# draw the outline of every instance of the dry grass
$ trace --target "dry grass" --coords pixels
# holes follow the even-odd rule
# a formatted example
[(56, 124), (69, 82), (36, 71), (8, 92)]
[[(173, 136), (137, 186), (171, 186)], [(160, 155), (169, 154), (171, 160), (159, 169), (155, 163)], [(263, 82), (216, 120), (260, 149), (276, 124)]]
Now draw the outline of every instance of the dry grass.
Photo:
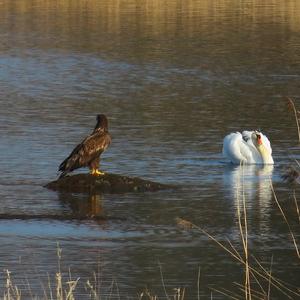
[[(237, 189), (237, 224), (240, 234), (242, 250), (239, 252), (229, 239), (224, 242), (218, 241), (215, 237), (205, 230), (187, 220), (179, 218), (176, 219), (177, 224), (187, 230), (196, 229), (207, 236), (232, 257), (242, 266), (244, 273), (243, 283), (234, 282), (232, 289), (218, 288), (211, 288), (211, 290), (224, 296), (229, 299), (243, 299), (248, 300), (257, 299), (270, 300), (273, 289), (277, 290), (286, 299), (293, 299), (300, 298), (300, 291), (299, 287), (295, 287), (275, 277), (272, 273), (273, 262), (273, 257), (270, 258), (270, 264), (267, 269), (256, 257), (251, 254), (248, 241), (249, 232), (247, 214), (246, 199), (244, 189), (244, 183), (241, 179), (242, 184)], [(47, 289), (44, 288), (44, 300), (71, 300), (80, 299), (75, 297), (75, 292), (80, 278), (72, 279), (70, 269), (68, 279), (63, 278), (61, 265), (62, 255), (62, 249), (57, 244), (57, 251), (58, 263), (53, 286), (49, 276), (48, 281)], [(10, 272), (6, 269), (6, 280), (5, 289), (3, 297), (4, 300), (22, 300), (22, 295), (20, 289), (13, 283)], [(159, 267), (162, 285), (165, 294), (164, 298), (170, 300), (183, 300), (187, 298), (185, 288), (176, 288), (170, 293), (167, 292), (161, 264), (159, 262)], [(300, 258), (298, 244), (289, 222), (283, 209), (279, 202), (270, 178), (270, 187), (273, 193), (274, 200), (289, 230), (290, 236), (298, 258)], [(94, 282), (88, 280), (85, 284), (88, 298), (94, 300), (102, 299), (100, 293), (100, 278), (94, 273)], [(117, 282), (112, 279), (109, 295), (104, 299), (122, 299)], [(159, 300), (158, 296), (147, 289), (132, 299), (147, 300)], [(297, 214), (297, 221), (300, 225), (300, 219), (299, 206), (294, 192), (294, 198), (295, 210)], [(201, 273), (199, 268), (198, 274), (197, 291), (197, 299), (200, 300), (200, 278)], [(35, 298), (30, 291), (31, 299), (42, 299), (40, 298)], [(210, 298), (213, 299), (212, 293)]]
[[(42, 297), (33, 296), (33, 295), (29, 286), (30, 296), (22, 296), (20, 290), (17, 285), (14, 284), (10, 272), (6, 269), (6, 280), (5, 289), (3, 297), (3, 300), (41, 299), (46, 300), (70, 300), (81, 299), (81, 298), (94, 300), (109, 299), (124, 299), (120, 293), (116, 280), (112, 280), (109, 290), (106, 289), (104, 297), (101, 295), (99, 287), (100, 286), (99, 277), (94, 273), (94, 282), (87, 280), (85, 283), (86, 291), (85, 295), (76, 296), (75, 291), (80, 278), (73, 280), (69, 269), (69, 279), (64, 279), (61, 266), (62, 254), (62, 250), (58, 244), (57, 249), (58, 264), (57, 271), (54, 278), (54, 285), (52, 285), (50, 276), (48, 276), (47, 290), (44, 287), (44, 296)], [(161, 266), (159, 263), (162, 284), (165, 291), (165, 295), (164, 299), (183, 300), (186, 298), (185, 292), (186, 292), (185, 288), (174, 288), (170, 294), (168, 294), (165, 285)], [(148, 300), (159, 300), (160, 298), (147, 289), (146, 289), (138, 295), (129, 299)], [(199, 280), (200, 278), (200, 272), (199, 274)]]
[[(221, 243), (213, 236), (205, 230), (186, 220), (179, 218), (176, 219), (177, 224), (187, 230), (196, 229), (207, 236), (242, 265), (244, 272), (244, 278), (243, 283), (234, 282), (232, 289), (218, 288), (211, 288), (211, 290), (229, 299), (234, 299), (238, 300), (243, 299), (249, 300), (256, 299), (267, 300), (271, 299), (272, 290), (275, 289), (280, 292), (285, 299), (295, 299), (300, 297), (300, 292), (299, 287), (293, 287), (277, 278), (272, 274), (273, 256), (270, 260), (270, 265), (268, 269), (263, 266), (250, 252), (248, 244), (248, 232), (246, 202), (244, 191), (242, 189), (242, 197), (237, 206), (237, 213), (238, 225), (241, 239), (242, 251), (241, 254), (229, 239), (226, 243)], [(77, 299), (74, 293), (80, 278), (73, 280), (69, 270), (69, 277), (66, 281), (63, 277), (61, 268), (62, 250), (58, 244), (57, 249), (58, 264), (54, 282), (54, 286), (52, 286), (50, 278), (48, 280), (48, 291), (44, 290), (44, 300), (73, 300)], [(95, 273), (93, 284), (89, 279), (85, 284), (88, 298), (93, 300), (104, 299), (122, 299), (116, 281), (112, 281), (109, 295), (103, 298), (101, 297), (99, 287), (99, 279)], [(22, 300), (21, 292), (17, 286), (13, 284), (10, 271), (6, 270), (6, 282), (3, 300)], [(165, 285), (162, 268), (159, 262), (160, 273), (162, 285), (165, 292), (164, 299), (173, 300), (185, 300), (187, 296), (185, 288), (175, 288), (171, 294), (168, 294)], [(270, 182), (276, 203), (289, 229), (298, 257), (299, 257), (299, 251), (296, 240), (291, 228), (282, 208), (279, 203), (275, 192), (271, 182)], [(145, 300), (159, 300), (159, 297), (146, 289), (132, 299)], [(200, 277), (201, 273), (199, 268), (198, 274), (197, 295), (197, 299), (200, 300)], [(295, 207), (297, 214), (297, 218), (300, 220), (298, 204), (294, 195)], [(42, 299), (36, 298), (31, 295), (31, 299)], [(211, 293), (211, 300), (213, 298)]]
[(18, 288), (18, 287), (13, 284), (10, 274), (11, 274), (7, 269), (6, 272), (6, 283), (5, 288), (4, 295), (3, 299), (6, 300), (20, 300), (21, 298), (21, 293)]
[[(243, 266), (244, 272), (244, 284), (236, 283), (237, 291), (220, 288), (213, 290), (231, 299), (244, 299), (248, 300), (255, 299), (271, 299), (271, 290), (275, 289), (282, 294), (286, 298), (291, 299), (300, 298), (300, 291), (299, 287), (293, 287), (272, 275), (273, 257), (271, 257), (269, 271), (264, 267), (255, 256), (250, 255), (248, 244), (248, 231), (247, 218), (246, 201), (243, 185), (237, 188), (237, 197), (238, 201), (237, 208), (238, 224), (242, 247), (242, 253), (239, 253), (238, 251), (228, 239), (227, 244), (219, 242), (219, 241), (204, 229), (186, 220), (179, 218), (175, 219), (178, 225), (188, 230), (193, 228), (198, 230), (207, 236), (226, 252), (230, 254), (233, 258)], [(273, 193), (274, 199), (289, 230), (292, 241), (298, 257), (299, 259), (299, 248), (296, 239), (286, 216), (277, 198), (277, 197), (270, 178), (270, 186)], [(294, 193), (295, 208), (298, 220), (300, 224), (299, 207)], [(240, 189), (242, 189), (242, 197), (240, 200)], [(251, 283), (255, 283), (256, 289), (253, 288)], [(252, 261), (250, 264), (250, 258), (251, 257)]]
[[(243, 181), (242, 190), (242, 213), (241, 210), (241, 204), (239, 203), (240, 199), (239, 194), (239, 188), (236, 189), (237, 197), (238, 201), (237, 208), (238, 219), (240, 234), (242, 242), (244, 255), (245, 267), (245, 282), (244, 286), (245, 298), (247, 300), (252, 298), (251, 295), (251, 283), (250, 279), (249, 262), (248, 240), (248, 230), (247, 219), (246, 202), (244, 188), (244, 183)], [(244, 175), (243, 173), (242, 178), (244, 181)]]
[[(273, 194), (275, 201), (281, 213), (284, 220), (287, 225), (288, 228), (294, 245), (298, 258), (300, 258), (300, 255), (298, 245), (296, 241), (295, 235), (294, 235), (290, 225), (286, 216), (278, 200), (271, 181), (270, 179), (270, 184)], [(296, 206), (296, 210), (298, 214), (298, 220), (299, 218), (299, 211), (297, 203), (297, 200), (295, 199)], [(295, 193), (294, 196), (295, 198)]]
[(297, 128), (298, 136), (298, 140), (300, 144), (300, 132), (299, 119), (298, 114), (299, 116), (299, 111), (297, 111), (294, 101), (289, 97), (287, 97), (286, 99), (287, 101), (288, 107), (292, 112), (293, 110), (294, 115)]

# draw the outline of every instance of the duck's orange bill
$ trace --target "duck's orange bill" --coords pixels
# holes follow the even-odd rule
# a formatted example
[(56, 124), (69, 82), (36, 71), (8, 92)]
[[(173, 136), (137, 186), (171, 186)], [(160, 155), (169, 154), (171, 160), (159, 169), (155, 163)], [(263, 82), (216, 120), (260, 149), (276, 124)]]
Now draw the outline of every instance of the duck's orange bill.
[(262, 140), (260, 135), (258, 135), (257, 138), (258, 145), (261, 145), (262, 144)]

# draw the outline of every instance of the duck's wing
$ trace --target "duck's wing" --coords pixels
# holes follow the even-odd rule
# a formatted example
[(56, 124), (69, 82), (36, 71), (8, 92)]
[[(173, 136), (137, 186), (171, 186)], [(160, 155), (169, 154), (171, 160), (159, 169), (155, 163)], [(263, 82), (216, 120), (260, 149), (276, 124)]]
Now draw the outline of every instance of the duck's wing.
[(248, 142), (252, 141), (251, 138), (252, 135), (254, 131), (248, 131), (246, 130), (242, 132), (242, 137), (244, 141), (248, 143)]
[(240, 162), (247, 163), (255, 163), (256, 158), (257, 154), (257, 150), (251, 145), (252, 141), (251, 140), (251, 133), (250, 131), (248, 132), (243, 132), (243, 135), (239, 132), (233, 133), (228, 134), (224, 139), (223, 144), (223, 154), (225, 158), (229, 159), (232, 163), (237, 164), (242, 163)]

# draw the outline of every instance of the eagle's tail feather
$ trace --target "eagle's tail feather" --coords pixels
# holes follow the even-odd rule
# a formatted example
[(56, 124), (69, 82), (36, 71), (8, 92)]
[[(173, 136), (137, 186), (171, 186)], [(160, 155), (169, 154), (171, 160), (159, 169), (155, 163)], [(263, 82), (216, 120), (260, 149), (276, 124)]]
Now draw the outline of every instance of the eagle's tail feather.
[(68, 172), (66, 171), (62, 172), (59, 176), (58, 179), (60, 179), (66, 176)]
[(59, 167), (59, 171), (62, 172), (59, 177), (59, 179), (66, 176), (67, 173), (71, 172), (75, 169), (78, 168), (78, 162), (79, 158), (78, 155), (74, 155), (64, 160)]

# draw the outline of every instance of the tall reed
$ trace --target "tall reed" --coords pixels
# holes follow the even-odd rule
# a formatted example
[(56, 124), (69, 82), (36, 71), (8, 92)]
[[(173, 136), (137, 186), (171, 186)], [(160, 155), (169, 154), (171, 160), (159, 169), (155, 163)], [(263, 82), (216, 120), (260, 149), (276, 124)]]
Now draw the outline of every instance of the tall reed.
[[(250, 254), (250, 250), (248, 244), (248, 231), (247, 218), (246, 199), (244, 189), (244, 180), (242, 177), (242, 186), (238, 186), (236, 191), (238, 200), (237, 207), (237, 220), (243, 249), (241, 255), (233, 245), (230, 240), (227, 240), (227, 244), (222, 243), (204, 229), (186, 220), (179, 218), (176, 219), (178, 225), (187, 229), (195, 228), (207, 236), (243, 266), (245, 275), (244, 280), (244, 284), (236, 284), (239, 292), (235, 292), (231, 290), (219, 288), (220, 289), (213, 288), (213, 290), (231, 299), (240, 299), (242, 298), (247, 300), (256, 299), (270, 299), (271, 289), (274, 288), (281, 293), (284, 297), (289, 299), (300, 298), (300, 289), (296, 287), (292, 287), (288, 284), (277, 278), (272, 274), (273, 258), (271, 258), (270, 269), (268, 270), (263, 266), (255, 256)], [(299, 249), (296, 240), (283, 209), (280, 205), (270, 178), (270, 183), (273, 193), (275, 201), (289, 229), (293, 243), (295, 247), (298, 258), (299, 256)], [(299, 210), (298, 205), (295, 198), (297, 215), (300, 223)], [(251, 282), (255, 283), (258, 288), (256, 289), (253, 288)], [(254, 260), (250, 264), (250, 256)], [(238, 293), (243, 291), (243, 296)], [(267, 289), (263, 287), (267, 285)], [(240, 193), (242, 196), (240, 199)]]
[(298, 136), (298, 141), (300, 144), (300, 131), (299, 120), (299, 116), (298, 118), (299, 111), (297, 111), (294, 101), (289, 97), (287, 97), (286, 100), (287, 100), (288, 108), (292, 110), (294, 114), (296, 124), (297, 128)]
[[(272, 182), (270, 180), (270, 185), (272, 190), (275, 201), (279, 209), (284, 220), (287, 225), (288, 228), (294, 245), (298, 258), (300, 258), (300, 254), (298, 244), (297, 244), (295, 236), (292, 230), (288, 220), (277, 198)], [(296, 202), (296, 210), (298, 209), (297, 200)], [(299, 215), (298, 216), (299, 218)]]

